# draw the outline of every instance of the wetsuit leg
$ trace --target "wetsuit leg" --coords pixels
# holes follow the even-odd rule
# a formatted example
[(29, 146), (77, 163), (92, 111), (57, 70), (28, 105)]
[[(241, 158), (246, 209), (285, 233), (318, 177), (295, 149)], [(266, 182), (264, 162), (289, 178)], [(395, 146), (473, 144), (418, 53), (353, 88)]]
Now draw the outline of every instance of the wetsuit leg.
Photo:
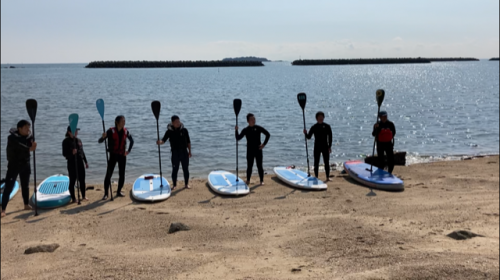
[(172, 164), (172, 176), (173, 186), (175, 187), (177, 186), (177, 182), (179, 167), (180, 167), (181, 159), (180, 152), (178, 151), (172, 151), (172, 156), (171, 160)]
[(250, 182), (253, 169), (254, 162), (255, 158), (255, 152), (254, 154), (251, 150), (247, 151), (247, 182)]
[(67, 161), (67, 167), (69, 179), (70, 179), (69, 184), (69, 190), (72, 201), (76, 201), (75, 191), (76, 175), (74, 163), (72, 159), (71, 159)]
[(315, 177), (318, 178), (319, 174), (319, 165), (321, 157), (321, 150), (319, 149), (315, 149), (314, 152), (314, 167)]
[(395, 164), (394, 153), (394, 145), (391, 143), (387, 143), (389, 144), (386, 144), (385, 150), (387, 157), (388, 168), (388, 172), (392, 174), (394, 169)]
[(189, 183), (189, 155), (187, 151), (183, 151), (182, 154), (181, 160), (182, 168), (184, 176), (185, 183), (186, 187)]
[(24, 204), (27, 205), (29, 204), (29, 185), (30, 181), (31, 169), (30, 164), (28, 164), (20, 171), (19, 175), (21, 186), (22, 195)]
[(126, 156), (122, 155), (119, 155), (118, 158), (119, 176), (118, 188), (117, 192), (120, 193), (123, 187), (125, 182), (126, 158), (127, 160)]
[(264, 182), (264, 177), (263, 160), (263, 152), (264, 151), (260, 150), (256, 153), (256, 162), (261, 183)]
[(377, 167), (382, 170), (385, 169), (385, 147), (383, 143), (379, 142), (377, 144), (377, 149), (378, 165)]
[(16, 180), (18, 176), (19, 172), (18, 170), (8, 169), (6, 174), (4, 192), (3, 191), (2, 202), (2, 211), (6, 211), (5, 210), (9, 201), (9, 199), (15, 185)]
[(329, 149), (326, 149), (322, 152), (324, 164), (325, 165), (325, 169), (327, 180), (330, 178), (330, 156)]
[(109, 191), (111, 184), (111, 178), (114, 172), (114, 170), (118, 160), (118, 156), (112, 153), (110, 153), (110, 156), (108, 164), (107, 171), (104, 183), (105, 192), (105, 196), (107, 196), (109, 195)]
[(80, 186), (80, 190), (81, 192), (82, 198), (86, 198), (86, 179), (85, 181), (86, 176), (86, 172), (83, 160), (79, 160), (78, 167), (78, 178)]

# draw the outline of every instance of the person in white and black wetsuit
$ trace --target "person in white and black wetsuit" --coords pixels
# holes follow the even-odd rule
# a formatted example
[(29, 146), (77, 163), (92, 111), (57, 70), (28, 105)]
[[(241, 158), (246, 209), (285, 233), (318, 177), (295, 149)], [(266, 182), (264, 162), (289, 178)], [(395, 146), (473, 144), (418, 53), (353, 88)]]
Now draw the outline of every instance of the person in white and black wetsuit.
[(30, 161), (31, 152), (36, 150), (37, 143), (33, 141), (30, 128), (31, 128), (31, 124), (25, 120), (21, 120), (17, 125), (17, 129), (11, 129), (7, 141), (7, 161), (8, 159), (7, 172), (5, 178), (5, 186), (2, 201), (2, 207), (1, 216), (2, 218), (6, 216), (6, 209), (10, 199), (11, 194), (18, 176), (20, 177), (22, 194), (25, 210), (33, 210), (29, 204), (29, 186), (31, 170)]
[(180, 165), (182, 165), (183, 172), (185, 181), (185, 187), (190, 190), (189, 181), (189, 160), (192, 156), (191, 149), (191, 142), (188, 130), (184, 126), (181, 122), (179, 117), (174, 115), (171, 119), (171, 122), (168, 126), (163, 138), (156, 143), (159, 145), (163, 145), (168, 139), (170, 142), (172, 156), (171, 160), (173, 169), (172, 170), (172, 175), (173, 185), (172, 190), (175, 190), (177, 186), (177, 181), (178, 173)]
[(314, 152), (314, 170), (316, 178), (318, 178), (319, 172), (319, 165), (321, 156), (323, 156), (324, 165), (327, 179), (326, 180), (328, 183), (330, 180), (330, 163), (329, 163), (332, 145), (332, 130), (330, 125), (324, 123), (325, 115), (323, 112), (317, 112), (316, 117), (317, 123), (308, 131), (304, 129), (304, 134), (306, 135), (307, 139), (311, 139), (314, 134), (315, 139)]
[[(80, 129), (76, 129), (75, 136), (73, 136), (70, 125), (68, 126), (66, 136), (62, 143), (62, 155), (66, 158), (67, 162), (67, 166), (68, 174), (70, 179), (69, 186), (69, 191), (72, 199), (72, 203), (76, 203), (75, 188), (75, 184), (78, 178), (80, 186), (80, 190), (83, 200), (88, 201), (86, 194), (86, 184), (85, 180), (86, 176), (86, 171), (84, 170), (89, 168), (88, 162), (84, 152), (82, 142), (77, 136)], [(76, 137), (76, 143), (74, 142)]]
[[(252, 114), (247, 114), (247, 121), (249, 126), (242, 130), (241, 134), (238, 133), (239, 129), (236, 125), (235, 132), (235, 136), (238, 141), (246, 137), (247, 141), (247, 185), (250, 184), (250, 181), (253, 169), (254, 161), (256, 161), (261, 185), (264, 185), (263, 153), (263, 150), (268, 143), (271, 135), (267, 130), (260, 126), (256, 125), (256, 117)], [(264, 143), (261, 142), (261, 136), (263, 133), (266, 137)]]
[[(126, 161), (127, 157), (131, 151), (134, 144), (134, 141), (129, 131), (125, 127), (125, 116), (118, 116), (115, 120), (115, 127), (111, 128), (105, 133), (101, 137), (98, 142), (103, 143), (107, 137), (108, 141), (108, 150), (110, 154), (106, 176), (104, 182), (105, 196), (104, 194), (103, 200), (107, 200), (111, 183), (111, 179), (116, 165), (118, 162), (119, 172), (119, 178), (117, 194), (118, 197), (124, 197), (124, 193), (121, 192), (125, 181), (125, 175)], [(130, 143), (126, 151), (127, 142), (127, 138), (130, 142)]]
[(395, 165), (394, 156), (394, 138), (396, 134), (396, 129), (394, 123), (388, 120), (388, 115), (386, 111), (383, 111), (379, 113), (380, 121), (374, 125), (372, 136), (376, 138), (377, 146), (377, 152), (379, 163), (379, 168), (383, 169), (385, 166), (385, 160), (384, 153), (387, 157), (388, 172), (392, 174)]

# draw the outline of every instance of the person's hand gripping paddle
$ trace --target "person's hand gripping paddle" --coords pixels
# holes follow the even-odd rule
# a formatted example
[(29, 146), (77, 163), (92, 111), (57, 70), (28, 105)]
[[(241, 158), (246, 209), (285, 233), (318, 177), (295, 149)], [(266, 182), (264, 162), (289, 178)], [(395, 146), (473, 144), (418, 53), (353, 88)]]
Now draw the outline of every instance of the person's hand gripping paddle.
[[(79, 119), (79, 115), (77, 114), (71, 114), (68, 119), (69, 121), (70, 128), (72, 133), (75, 147), (75, 149), (78, 149), (78, 142), (76, 136), (77, 127)], [(75, 170), (77, 186), (78, 198), (78, 205), (80, 205), (81, 204), (80, 187), (78, 169), (78, 154), (75, 155)], [(71, 186), (69, 187), (73, 187), (75, 186)]]
[[(103, 130), (103, 133), (106, 133), (104, 118), (105, 108), (104, 100), (102, 99), (98, 99), (96, 102), (96, 107), (101, 117)], [(104, 141), (105, 145), (106, 159), (107, 165), (109, 162), (107, 141), (107, 140), (106, 138)], [(112, 184), (108, 185), (110, 186), (103, 186), (106, 188), (108, 188), (109, 187), (110, 199), (112, 201), (114, 200), (113, 195), (112, 188)]]
[[(151, 107), (154, 115), (156, 119), (157, 129), (157, 139), (158, 143), (160, 141), (159, 128), (159, 120), (161, 108), (161, 103), (158, 101), (154, 101), (151, 103)], [(160, 185), (161, 191), (162, 192), (163, 190), (163, 180), (162, 173), (161, 158), (161, 154), (160, 145), (158, 145), (159, 163), (160, 175), (161, 187)]]
[[(303, 115), (304, 130), (306, 130), (305, 108), (306, 107), (307, 99), (307, 95), (304, 93), (299, 93), (297, 97), (298, 101), (299, 104), (302, 109)], [(305, 135), (306, 154), (307, 158), (308, 173), (308, 177), (311, 177), (310, 169), (310, 165), (308, 151), (308, 147), (307, 136)]]
[[(31, 120), (32, 124), (32, 130), (33, 142), (35, 142), (35, 120), (37, 112), (37, 101), (33, 99), (30, 99), (26, 101), (26, 106), (27, 112)], [(37, 197), (37, 190), (36, 169), (36, 151), (33, 151), (33, 165), (34, 185), (35, 207), (35, 216), (38, 216)]]

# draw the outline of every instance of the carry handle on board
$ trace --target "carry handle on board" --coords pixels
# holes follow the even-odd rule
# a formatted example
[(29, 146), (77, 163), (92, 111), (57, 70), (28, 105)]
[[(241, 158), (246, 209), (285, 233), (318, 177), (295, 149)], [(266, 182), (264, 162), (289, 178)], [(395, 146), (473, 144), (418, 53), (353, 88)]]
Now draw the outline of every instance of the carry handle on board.
[[(306, 107), (307, 99), (307, 95), (304, 93), (299, 93), (297, 96), (298, 102), (303, 112), (303, 116), (304, 130), (306, 130), (305, 108)], [(305, 135), (306, 152), (308, 169), (308, 177), (311, 177), (310, 169), (310, 165), (308, 151), (308, 147), (307, 136)]]
[[(158, 101), (153, 101), (151, 104), (152, 111), (156, 119), (157, 129), (157, 138), (158, 142), (160, 140), (159, 131), (159, 120), (161, 108), (161, 103)], [(160, 145), (157, 145), (158, 147), (159, 160), (160, 178), (161, 184), (160, 188), (163, 189), (163, 178), (162, 173), (161, 158), (161, 154)]]
[[(384, 101), (385, 97), (385, 92), (383, 89), (379, 89), (376, 93), (376, 98), (378, 106), (378, 110), (376, 123), (380, 122), (379, 121), (379, 116), (381, 109), (381, 107)], [(378, 137), (378, 135), (376, 135), (374, 140), (372, 156), (374, 157), (375, 155), (375, 150), (376, 144)], [(373, 171), (373, 164), (371, 164), (370, 172), (372, 173)]]
[[(103, 133), (106, 133), (104, 118), (105, 108), (105, 104), (103, 99), (98, 99), (96, 102), (96, 107), (101, 117), (102, 121)], [(108, 152), (107, 139), (104, 140), (105, 146), (107, 165), (109, 162)], [(108, 185), (110, 186), (103, 186), (106, 188), (110, 187), (109, 188), (110, 197), (111, 201), (114, 201), (112, 189), (112, 184)]]
[[(236, 126), (238, 126), (238, 117), (241, 110), (242, 104), (242, 100), (240, 99), (234, 99), (233, 104), (234, 111), (236, 116)], [(239, 171), (238, 150), (238, 141), (236, 138), (236, 182), (239, 182)]]
[[(26, 102), (26, 106), (27, 112), (31, 120), (32, 124), (32, 130), (33, 142), (35, 142), (35, 120), (37, 112), (37, 101), (34, 99), (28, 99)], [(36, 169), (36, 151), (33, 151), (33, 163), (34, 185), (35, 207), (35, 216), (38, 216), (37, 197), (37, 190)]]
[[(77, 114), (71, 114), (68, 119), (69, 121), (70, 128), (73, 135), (74, 144), (76, 149), (78, 148), (78, 144), (76, 136), (77, 127), (79, 119), (79, 115)], [(78, 200), (78, 205), (81, 205), (80, 186), (78, 170), (78, 154), (75, 155), (75, 164), (76, 180), (77, 184)], [(69, 187), (73, 187), (75, 186), (71, 186)]]

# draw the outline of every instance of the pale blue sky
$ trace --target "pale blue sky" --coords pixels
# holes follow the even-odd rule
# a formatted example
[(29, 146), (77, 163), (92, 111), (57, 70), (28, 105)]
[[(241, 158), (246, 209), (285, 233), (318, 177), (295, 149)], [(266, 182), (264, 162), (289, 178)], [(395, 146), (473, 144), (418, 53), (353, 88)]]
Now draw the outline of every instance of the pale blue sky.
[(88, 62), (94, 60), (213, 60), (231, 56), (263, 56), (273, 60), (292, 60), (301, 58), (336, 58), (424, 56), (436, 57), (467, 56), (486, 58), (499, 57), (499, 0), (302, 0), (140, 0), (1, 0), (1, 63), (57, 63)]

